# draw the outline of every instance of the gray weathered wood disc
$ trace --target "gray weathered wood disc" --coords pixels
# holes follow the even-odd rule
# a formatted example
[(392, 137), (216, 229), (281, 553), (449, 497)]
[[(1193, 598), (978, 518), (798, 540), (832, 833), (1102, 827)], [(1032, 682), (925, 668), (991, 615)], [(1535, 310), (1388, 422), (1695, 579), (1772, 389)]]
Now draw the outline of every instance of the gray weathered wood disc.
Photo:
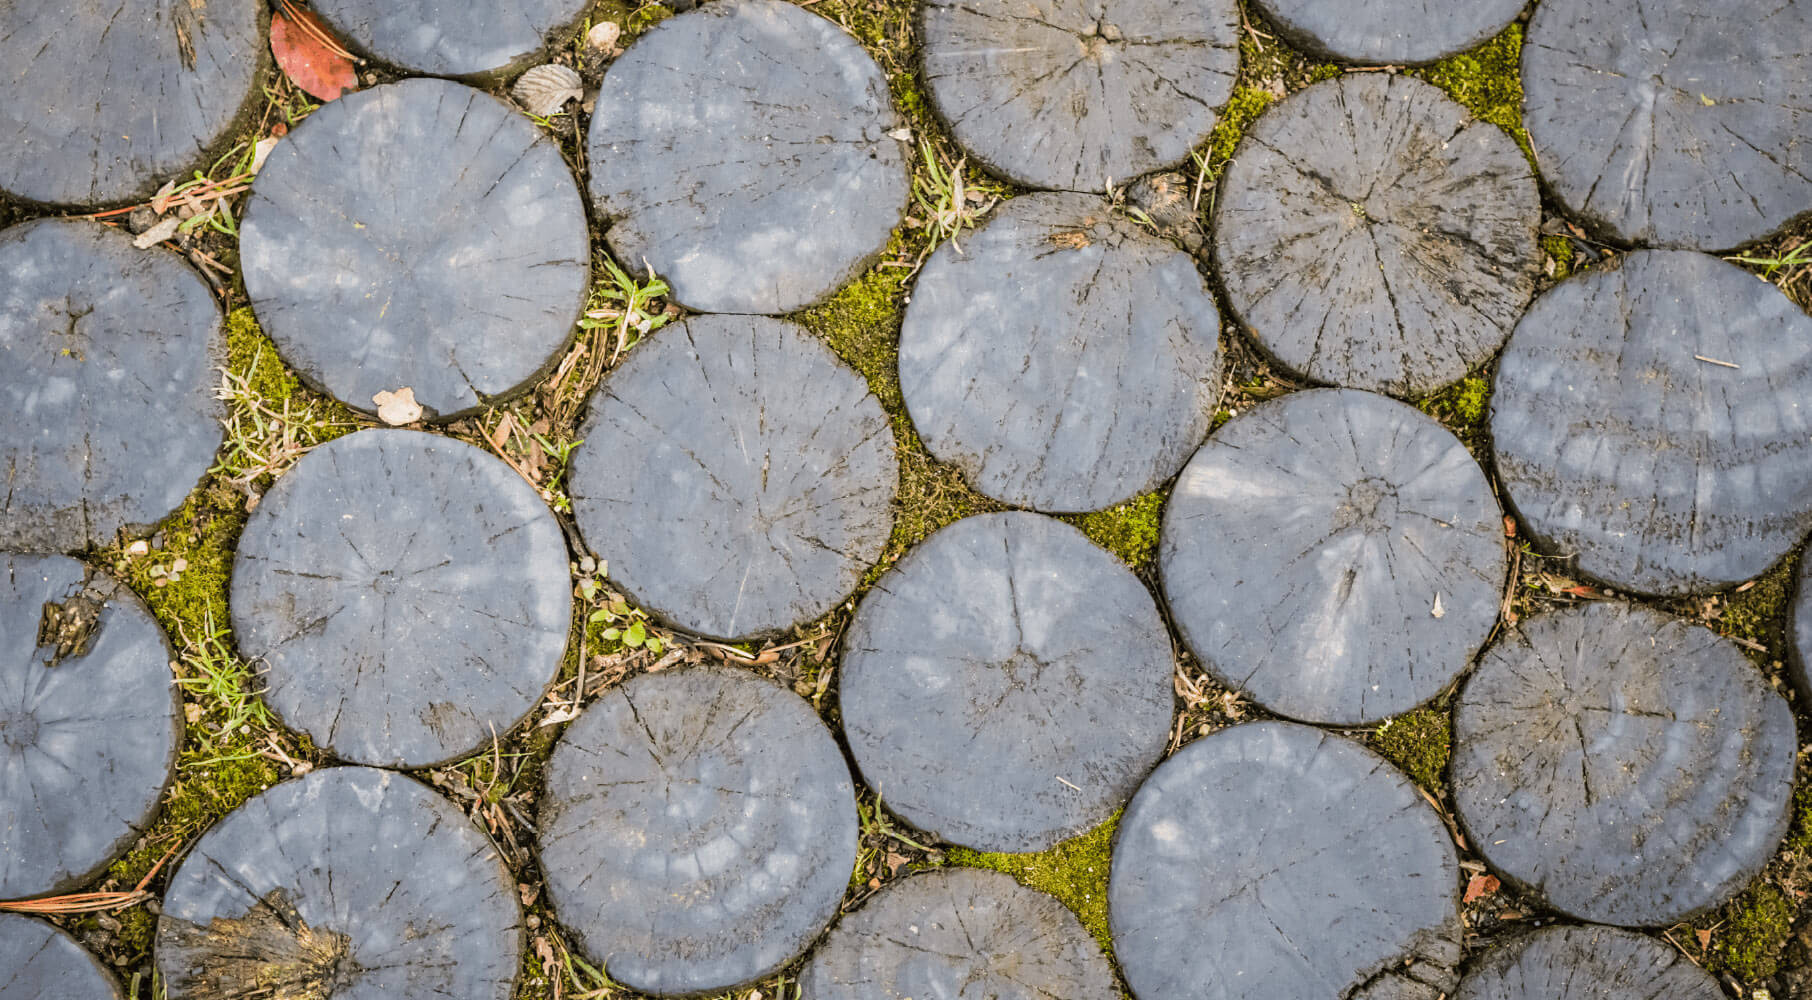
[(1456, 811), (1472, 843), (1497, 871), (1544, 897), (1554, 908), (1583, 920), (1630, 926), (1666, 926), (1718, 904), (1744, 886), (1767, 862), (1787, 828), (1797, 744), (1792, 714), (1732, 643), (1709, 631), (1634, 605), (1598, 603), (1532, 617), (1493, 646), (1463, 689), (1455, 709), (1452, 778)]
[(1499, 362), (1491, 405), (1491, 432), (1496, 467), (1507, 500), (1545, 551), (1574, 558), (1578, 570), (1619, 588), (1651, 594), (1681, 594), (1722, 588), (1755, 577), (1801, 541), (1812, 522), (1812, 318), (1777, 289), (1724, 261), (1692, 252), (1644, 251), (1623, 256), (1620, 268), (1597, 268), (1545, 292), (1519, 324)]
[(1186, 160), (1191, 149), (1208, 137), (1232, 92), (1238, 63), (1239, 13), (1233, 0), (1097, 0), (928, 0), (920, 9), (923, 75), (937, 113), (963, 148), (991, 171), (1027, 187), (1096, 192)]
[(203, 162), (226, 139), (255, 96), (267, 53), (268, 12), (264, 0), (135, 0), (119, 3), (91, 0), (44, 3), (25, 1), (0, 5), (0, 149), (0, 191), (31, 202), (89, 207), (147, 197), (161, 185)]
[(268, 492), (244, 529), (234, 564), (230, 604), (240, 652), (262, 669), (263, 699), (284, 721), (343, 759), (375, 765), (421, 767), (456, 759), (490, 744), (536, 708), (559, 669), (570, 625), (571, 588), (564, 534), (537, 492), (504, 463), (469, 444), (419, 431), (367, 430), (329, 442), (306, 456)]
[(1812, 561), (1802, 552), (1796, 577), (1796, 587), (1791, 613), (1793, 644), (1788, 660), (1793, 677), (1802, 692), (1812, 693)]
[(69, 552), (112, 543), (121, 532), (144, 533), (175, 510), (209, 468), (222, 440), (215, 366), (221, 363), (221, 311), (202, 279), (167, 251), (137, 251), (128, 236), (95, 223), (44, 219), (0, 231), (0, 409), (6, 426), (0, 437), (0, 549)]
[(1537, 240), (1540, 206), (1534, 177), (1515, 143), (1499, 127), (1477, 120), (1435, 87), (1407, 76), (1363, 73), (1319, 83), (1282, 101), (1253, 124), (1224, 173), (1215, 207), (1213, 247), (1231, 308), (1264, 349), (1284, 366), (1316, 381), (1405, 395), (1422, 395), (1456, 380), (1497, 353), (1530, 299), (1541, 256)]
[(974, 996), (1000, 1000), (1104, 1000), (1117, 994), (1112, 965), (1075, 916), (1057, 899), (1020, 885), (1008, 874), (976, 869), (956, 868), (915, 875), (885, 888), (859, 910), (843, 918), (818, 949), (799, 979), (804, 1000), (955, 1000)]
[(493, 842), (452, 803), (409, 777), (373, 768), (336, 766), (276, 786), (245, 803), (202, 836), (170, 879), (158, 925), (156, 959), (171, 1000), (220, 1000), (257, 996), (346, 998), (504, 1000), (514, 997), (523, 939), (516, 884)]
[(1711, 976), (1688, 961), (1678, 949), (1641, 934), (1605, 927), (1548, 927), (1492, 949), (1466, 974), (1455, 1000), (1664, 1000), (1722, 1000), (1725, 995)]
[(567, 343), (585, 302), (590, 273), (589, 233), (580, 191), (557, 147), (524, 116), (488, 94), (443, 80), (411, 79), (340, 98), (313, 114), (272, 152), (249, 196), (240, 244), (246, 289), (258, 318), (284, 358), (305, 380), (358, 410), (375, 411), (374, 394), (410, 386), (430, 418), (451, 419), (518, 391), (544, 373)]
[(1248, 410), (1209, 439), (1179, 477), (1166, 509), (1160, 554), (1163, 583), (1175, 624), (1206, 670), (1277, 714), (1323, 724), (1366, 725), (1405, 712), (1439, 694), (1468, 666), (1498, 620), (1505, 570), (1502, 517), (1487, 479), (1460, 441), (1438, 423), (1404, 404), (1357, 390), (1315, 390), (1291, 394)]
[(73, 558), (0, 553), (0, 899), (67, 893), (82, 887), (132, 846), (156, 814), (169, 785), (183, 728), (179, 701), (168, 666), (173, 656), (165, 635), (138, 597), (109, 577), (91, 572)]
[(697, 316), (667, 329), (631, 354), (595, 393), (572, 464), (568, 487), (579, 528), (616, 582), (642, 606), (690, 632), (731, 639), (776, 632), (823, 615), (855, 587), (887, 542), (898, 475), (889, 420), (863, 381), (820, 342), (795, 324), (770, 318)]
[(900, 127), (883, 73), (854, 39), (832, 22), (782, 0), (720, 0), (664, 22), (637, 41), (606, 73), (590, 127), (591, 193), (615, 258), (638, 270), (650, 267), (670, 285), (673, 300), (698, 312), (787, 314), (821, 300), (859, 273), (881, 252), (901, 218), (911, 188), (903, 145), (888, 135)]
[(1173, 711), (1173, 665), (1169, 637), (1150, 593), (1119, 561), (1063, 522), (1023, 511), (974, 516), (942, 529), (911, 552), (863, 601), (846, 638), (839, 693), (844, 735), (862, 775), (896, 814), (940, 839), (988, 851), (1035, 852), (1093, 828), (1124, 804), (1166, 749)]
[(510, 0), (481, 3), (449, 3), (433, 0), (314, 0), (312, 8), (349, 42), (378, 59), (411, 72), (437, 76), (491, 78), (524, 67), (544, 50), (549, 35), (572, 26), (588, 8), (587, 0)]
[(1220, 391), (1219, 314), (1192, 257), (1112, 213), (1104, 202), (1090, 195), (1032, 194), (1010, 200), (981, 231), (936, 251), (920, 275), (903, 321), (899, 363), (901, 390), (914, 423), (932, 455), (959, 468), (977, 491), (1008, 503), (1053, 512), (1099, 510), (1156, 487), (1176, 473), (1207, 433)]
[(1161, 765), (1133, 799), (1117, 831), (1109, 888), (1109, 914), (1116, 954), (1129, 986), (1140, 1000), (1322, 998), (1420, 995), (1418, 985), (1450, 994), (1460, 954), (1457, 857), (1447, 829), (1410, 783), (1381, 758), (1348, 739), (1295, 724), (1266, 722), (1235, 726), (1191, 743)]
[(20, 915), (0, 913), (0, 1000), (120, 1000), (121, 995), (117, 981), (101, 962), (66, 933), (46, 922)]
[(552, 903), (585, 952), (614, 980), (638, 991), (662, 995), (718, 992), (768, 976), (799, 955), (835, 916), (856, 859), (857, 820), (852, 781), (836, 742), (807, 703), (773, 681), (731, 667), (709, 666), (639, 676), (607, 692), (567, 729), (549, 761), (539, 820), (539, 853)]
[(1256, 0), (1257, 6), (1287, 40), (1314, 55), (1360, 63), (1415, 64), (1431, 62), (1478, 45), (1498, 34), (1520, 15), (1526, 0), (1468, 0), (1437, 2), (1419, 0)]
[(1761, 0), (1732, 0), (1710, 5), (1683, 0), (1556, 0), (1536, 6), (1522, 52), (1523, 116), (1543, 177), (1554, 196), (1575, 216), (1620, 242), (1666, 247), (1720, 250), (1763, 238), (1812, 212), (1812, 5)]

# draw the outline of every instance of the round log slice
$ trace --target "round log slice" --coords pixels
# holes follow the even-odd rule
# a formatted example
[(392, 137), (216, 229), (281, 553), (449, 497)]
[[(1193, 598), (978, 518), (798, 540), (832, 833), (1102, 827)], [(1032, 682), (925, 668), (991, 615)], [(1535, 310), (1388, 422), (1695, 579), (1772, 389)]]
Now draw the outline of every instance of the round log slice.
[(410, 72), (437, 76), (489, 78), (523, 67), (543, 51), (549, 34), (572, 26), (587, 9), (586, 0), (508, 0), (498, 3), (445, 3), (435, 0), (314, 0), (313, 9), (346, 40), (374, 57)]
[(1763, 238), (1812, 211), (1812, 6), (1768, 0), (1729, 0), (1709, 7), (1689, 0), (1642, 0), (1634, 6), (1621, 0), (1561, 0), (1536, 7), (1522, 54), (1523, 118), (1547, 187), (1568, 211), (1616, 241), (1663, 247), (1720, 250)]
[(1193, 742), (1162, 764), (1131, 801), (1116, 836), (1109, 887), (1109, 914), (1116, 954), (1131, 991), (1142, 1000), (1181, 998), (1224, 1000), (1293, 997), (1337, 1000), (1365, 988), (1368, 996), (1391, 996), (1384, 987), (1420, 983), (1449, 994), (1460, 955), (1457, 858), (1447, 829), (1410, 783), (1381, 758), (1347, 739), (1293, 723), (1238, 725)]
[(882, 251), (900, 220), (911, 187), (902, 143), (888, 134), (901, 128), (882, 72), (854, 39), (832, 22), (782, 0), (717, 1), (664, 22), (638, 40), (606, 73), (590, 128), (591, 192), (614, 256), (639, 272), (650, 268), (669, 284), (672, 300), (698, 312), (787, 314), (821, 300), (858, 274)]
[(1598, 268), (1545, 292), (1520, 323), (1499, 361), (1490, 416), (1495, 463), (1506, 497), (1545, 551), (1574, 559), (1577, 570), (1624, 590), (1670, 595), (1718, 589), (1755, 577), (1798, 544), (1812, 526), (1812, 371), (1812, 319), (1776, 288), (1719, 259), (1683, 251), (1629, 253), (1618, 267)]
[(256, 95), (267, 52), (268, 14), (264, 0), (129, 0), (71, 0), (55, 4), (24, 2), (0, 5), (0, 149), (0, 192), (34, 203), (91, 206), (147, 198), (162, 184), (201, 164), (227, 139)]
[(1219, 314), (1192, 257), (1116, 215), (1097, 197), (1072, 194), (1034, 194), (1010, 200), (979, 233), (936, 250), (920, 276), (902, 323), (899, 368), (902, 394), (914, 423), (933, 456), (956, 466), (978, 491), (1009, 504), (1053, 512), (1100, 510), (1156, 487), (1176, 473), (1208, 431), (1220, 391)]
[(183, 726), (179, 700), (169, 667), (173, 655), (164, 634), (140, 599), (110, 577), (90, 571), (72, 558), (0, 554), (0, 899), (67, 893), (87, 884), (134, 844), (156, 814), (171, 778)]
[(866, 383), (809, 333), (792, 323), (761, 317), (699, 316), (669, 328), (631, 354), (595, 393), (573, 458), (569, 489), (579, 528), (618, 584), (640, 605), (690, 632), (730, 639), (776, 632), (821, 616), (853, 589), (881, 552), (890, 533), (897, 474), (891, 425)]
[(223, 1000), (253, 996), (505, 1000), (514, 995), (523, 941), (516, 883), (493, 842), (452, 803), (410, 778), (374, 768), (336, 766), (276, 786), (244, 804), (202, 836), (170, 880), (157, 930), (156, 957), (171, 1000)]
[(804, 1000), (894, 1000), (905, 997), (941, 1000), (972, 996), (1006, 1000), (1101, 1000), (1115, 995), (1118, 987), (1108, 960), (1074, 914), (1055, 898), (1022, 886), (1007, 874), (977, 869), (958, 868), (915, 875), (887, 887), (856, 912), (840, 920), (799, 978)]
[(71, 551), (112, 544), (120, 533), (146, 533), (180, 504), (211, 465), (222, 439), (215, 367), (221, 363), (221, 311), (201, 278), (167, 251), (137, 251), (127, 235), (92, 222), (43, 219), (0, 231), (0, 408), (7, 428), (0, 436), (0, 550)]
[(571, 588), (564, 534), (537, 492), (501, 461), (468, 444), (418, 431), (368, 430), (334, 440), (307, 455), (264, 496), (241, 537), (231, 580), (230, 606), (240, 651), (263, 669), (264, 700), (285, 722), (346, 761), (421, 768), (465, 756), (506, 732), (537, 707), (560, 667), (570, 624)]
[(122, 994), (114, 977), (101, 962), (66, 933), (45, 922), (19, 914), (0, 914), (0, 1000), (120, 1000)]
[(1796, 750), (1795, 722), (1786, 702), (1765, 683), (1735, 645), (1711, 632), (1636, 606), (1596, 603), (1530, 618), (1492, 647), (1462, 691), (1455, 710), (1452, 779), (1457, 813), (1477, 849), (1497, 871), (1545, 898), (1557, 910), (1592, 922), (1630, 926), (1667, 926), (1718, 904), (1744, 886), (1768, 861), (1787, 828)]
[(835, 916), (855, 862), (857, 830), (853, 783), (838, 747), (810, 706), (787, 689), (743, 670), (713, 666), (643, 675), (609, 690), (567, 729), (550, 760), (538, 825), (541, 863), (554, 906), (583, 949), (613, 980), (640, 992), (662, 995), (719, 992), (763, 978), (797, 957)]
[(1551, 927), (1537, 931), (1488, 952), (1462, 981), (1456, 1000), (1604, 1000), (1608, 998), (1652, 998), (1656, 1000), (1721, 1000), (1725, 995), (1710, 975), (1688, 961), (1677, 949), (1635, 932), (1603, 927)]
[(1796, 588), (1791, 612), (1793, 643), (1789, 658), (1790, 671), (1801, 692), (1812, 693), (1812, 559), (1808, 559), (1802, 551), (1796, 577)]
[(1407, 76), (1363, 73), (1319, 83), (1284, 100), (1254, 123), (1226, 169), (1215, 205), (1213, 250), (1232, 310), (1265, 350), (1290, 370), (1316, 381), (1403, 395), (1422, 395), (1454, 381), (1495, 355), (1531, 298), (1541, 256), (1537, 236), (1540, 207), (1534, 176), (1514, 141), (1498, 127), (1478, 120), (1435, 87)]
[(895, 813), (936, 838), (988, 851), (1035, 852), (1098, 826), (1127, 800), (1167, 747), (1173, 710), (1173, 666), (1169, 637), (1149, 592), (1118, 560), (1063, 522), (1022, 511), (973, 516), (939, 531), (913, 551), (865, 597), (846, 638), (839, 693), (844, 734), (863, 776)]
[(1522, 11), (1525, 0), (1468, 0), (1431, 4), (1426, 0), (1359, 0), (1355, 3), (1325, 0), (1256, 0), (1258, 7), (1288, 41), (1316, 56), (1362, 63), (1403, 64), (1428, 63), (1481, 44), (1508, 26)]
[(249, 196), (240, 244), (246, 289), (260, 322), (287, 362), (309, 383), (358, 410), (375, 412), (374, 394), (410, 387), (430, 419), (453, 419), (522, 389), (546, 371), (569, 340), (585, 300), (590, 273), (589, 231), (579, 188), (557, 147), (524, 116), (487, 94), (444, 80), (412, 79), (336, 99), (311, 116), (272, 152)]
[(1178, 480), (1166, 509), (1160, 553), (1161, 575), (1175, 623), (1206, 670), (1275, 713), (1306, 721), (1349, 726), (1368, 725), (1412, 709), (1442, 692), (1469, 664), (1497, 622), (1506, 569), (1501, 512), (1483, 472), (1458, 439), (1432, 419), (1401, 403), (1357, 390), (1310, 390), (1261, 404), (1232, 421), (1206, 442)]
[(1027, 187), (1096, 192), (1186, 160), (1191, 149), (1208, 137), (1232, 93), (1237, 66), (1240, 17), (1233, 0), (1146, 3), (1139, 0), (1105, 0), (1090, 5), (1059, 0), (929, 0), (920, 9), (923, 74), (934, 108), (960, 145), (991, 171)]

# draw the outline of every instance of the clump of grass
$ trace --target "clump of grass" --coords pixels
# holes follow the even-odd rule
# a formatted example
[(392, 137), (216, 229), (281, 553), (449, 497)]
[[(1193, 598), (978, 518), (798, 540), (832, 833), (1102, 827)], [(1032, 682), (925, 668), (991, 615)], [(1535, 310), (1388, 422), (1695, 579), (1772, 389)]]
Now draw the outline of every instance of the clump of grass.
[(222, 367), (216, 396), (226, 404), (224, 444), (211, 474), (219, 476), (251, 497), (258, 495), (313, 447), (356, 429), (350, 410), (305, 390), (283, 366), (273, 346), (259, 329), (248, 307), (233, 312), (227, 319), (228, 364)]

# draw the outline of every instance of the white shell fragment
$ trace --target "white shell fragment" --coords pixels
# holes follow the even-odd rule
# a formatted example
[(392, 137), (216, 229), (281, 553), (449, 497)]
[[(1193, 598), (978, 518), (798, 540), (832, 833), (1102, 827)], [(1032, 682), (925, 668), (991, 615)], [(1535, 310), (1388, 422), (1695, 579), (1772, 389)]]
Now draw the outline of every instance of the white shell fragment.
[(604, 52), (609, 52), (614, 49), (621, 35), (621, 27), (613, 21), (603, 21), (590, 28), (586, 36), (586, 45), (591, 49)]
[(512, 89), (513, 96), (534, 116), (547, 117), (560, 112), (568, 100), (577, 100), (583, 97), (583, 83), (578, 73), (570, 67), (557, 64), (546, 64), (528, 69), (517, 81)]

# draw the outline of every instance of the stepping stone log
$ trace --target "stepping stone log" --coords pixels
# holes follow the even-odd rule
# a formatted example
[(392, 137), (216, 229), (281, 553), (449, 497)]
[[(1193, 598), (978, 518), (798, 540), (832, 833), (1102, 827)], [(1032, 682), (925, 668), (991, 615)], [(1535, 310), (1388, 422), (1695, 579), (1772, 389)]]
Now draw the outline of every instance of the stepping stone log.
[(1280, 102), (1254, 122), (1225, 170), (1214, 209), (1213, 252), (1232, 310), (1268, 354), (1290, 370), (1314, 381), (1409, 396), (1426, 394), (1460, 378), (1496, 354), (1530, 300), (1541, 259), (1537, 231), (1541, 211), (1534, 177), (1515, 142), (1495, 125), (1473, 120), (1464, 108), (1431, 85), (1406, 76), (1361, 72), (1316, 84)]
[(731, 667), (708, 666), (639, 676), (602, 694), (564, 733), (548, 764), (539, 820), (539, 854), (552, 903), (586, 955), (614, 981), (644, 994), (673, 995), (722, 992), (770, 976), (804, 951), (836, 914), (855, 863), (858, 830), (853, 785), (836, 743), (808, 703), (774, 682)]
[(591, 194), (614, 256), (640, 275), (650, 269), (670, 285), (672, 300), (696, 312), (787, 314), (822, 300), (860, 273), (883, 251), (906, 206), (911, 186), (903, 143), (889, 135), (901, 129), (883, 73), (852, 36), (821, 16), (781, 0), (733, 0), (712, 3), (660, 23), (613, 63), (605, 76), (590, 126)]
[(1492, 38), (1514, 21), (1524, 8), (1524, 0), (1465, 0), (1435, 4), (1423, 0), (1255, 0), (1260, 10), (1291, 44), (1317, 56), (1359, 63), (1403, 65), (1427, 63), (1474, 47)]
[(1639, 251), (1556, 286), (1538, 299), (1517, 327), (1499, 362), (1491, 406), (1491, 434), (1497, 471), (1506, 497), (1543, 551), (1572, 558), (1578, 570), (1621, 590), (1674, 596), (1719, 589), (1756, 577), (1798, 544), (1812, 526), (1812, 391), (1812, 319), (1778, 289), (1719, 259), (1688, 252)]
[(122, 1000), (118, 982), (103, 964), (65, 932), (46, 922), (16, 914), (0, 914), (0, 1000)]
[(1506, 568), (1502, 516), (1485, 475), (1458, 439), (1435, 421), (1404, 404), (1357, 390), (1302, 391), (1253, 407), (1211, 437), (1179, 477), (1166, 510), (1159, 557), (1162, 579), (1175, 624), (1201, 663), (1220, 683), (1243, 691), (1270, 711), (1304, 721), (1347, 726), (1369, 725), (1410, 710), (1441, 693), (1470, 663), (1498, 620)]
[(1638, 606), (1595, 603), (1529, 618), (1490, 649), (1456, 702), (1451, 780), (1456, 810), (1470, 841), (1499, 873), (1577, 919), (1627, 926), (1667, 926), (1716, 906), (1745, 886), (1764, 867), (1787, 830), (1797, 744), (1793, 717), (1785, 700), (1770, 689), (1734, 644), (1713, 633)]
[(923, 76), (936, 112), (958, 144), (989, 170), (1025, 187), (1100, 192), (1150, 172), (1182, 163), (1213, 129), (1233, 90), (1237, 70), (1240, 15), (1233, 0), (1142, 2), (1138, 0), (1108, 0), (1088, 5), (1048, 0), (929, 0), (920, 7)]
[(361, 411), (375, 413), (375, 394), (410, 387), (430, 419), (451, 420), (520, 391), (549, 370), (570, 338), (585, 302), (590, 276), (589, 232), (580, 191), (557, 146), (514, 108), (482, 92), (443, 80), (412, 79), (336, 99), (315, 112), (271, 153), (248, 198), (240, 243), (246, 290), (259, 320), (287, 363), (310, 385)]
[(0, 144), (0, 192), (39, 204), (88, 207), (139, 200), (218, 154), (251, 109), (267, 58), (268, 14), (264, 0), (133, 0), (127, 4), (96, 0), (71, 0), (59, 3), (10, 2), (0, 9)]
[(793, 323), (762, 317), (697, 316), (672, 326), (630, 353), (594, 394), (571, 465), (568, 488), (579, 530), (608, 567), (610, 578), (638, 604), (684, 630), (725, 640), (775, 633), (826, 614), (858, 584), (889, 538), (898, 472), (890, 423), (866, 383), (811, 334)]
[(978, 233), (935, 251), (918, 279), (901, 331), (899, 374), (904, 401), (919, 433), (933, 456), (958, 468), (977, 491), (1006, 503), (1054, 513), (1100, 510), (1157, 487), (1176, 473), (1209, 430), (1220, 391), (1219, 314), (1192, 257), (1113, 213), (1099, 197), (1070, 194), (1033, 194), (1009, 200)]
[(1812, 212), (1812, 6), (1768, 0), (1731, 0), (1710, 6), (1690, 0), (1643, 0), (1635, 12), (1625, 0), (1559, 0), (1539, 5), (1531, 17), (1522, 53), (1523, 120), (1547, 187), (1568, 212), (1616, 242), (1671, 248), (1721, 250), (1762, 239)]
[(0, 861), (0, 899), (70, 893), (95, 880), (148, 829), (170, 784), (184, 725), (169, 665), (174, 656), (164, 634), (142, 602), (120, 583), (67, 557), (0, 554)]
[(1115, 978), (1108, 960), (1071, 911), (1052, 897), (1020, 885), (1008, 874), (977, 869), (955, 868), (912, 876), (885, 888), (859, 910), (843, 918), (819, 948), (799, 979), (803, 1000), (895, 1000), (899, 998), (986, 997), (995, 1000), (1099, 1000), (1117, 994)]
[(1234, 726), (1188, 744), (1162, 764), (1135, 796), (1121, 821), (1113, 852), (1108, 904), (1116, 957), (1138, 1000), (1257, 1000), (1281, 997), (1434, 999), (1453, 990), (1459, 956), (1458, 863), (1447, 828), (1410, 782), (1381, 758), (1348, 739), (1296, 724), (1264, 722)]
[(169, 252), (137, 250), (128, 235), (89, 221), (43, 219), (0, 230), (0, 411), (6, 414), (7, 432), (0, 436), (0, 550), (70, 552), (112, 544), (120, 534), (147, 534), (182, 503), (210, 467), (223, 438), (216, 366), (223, 363), (220, 310), (204, 281)]
[(1726, 996), (1713, 977), (1687, 960), (1679, 951), (1652, 938), (1628, 931), (1602, 927), (1548, 927), (1494, 948), (1464, 977), (1455, 1000), (1604, 1000), (1611, 997), (1652, 998), (1656, 1000), (1721, 1000)]
[(481, 79), (494, 78), (521, 69), (543, 53), (549, 35), (572, 27), (587, 10), (586, 0), (508, 0), (502, 3), (453, 4), (430, 0), (315, 0), (313, 8), (339, 35), (367, 54), (412, 73)]
[(452, 803), (411, 778), (374, 768), (336, 766), (278, 785), (243, 804), (202, 836), (170, 879), (157, 929), (156, 958), (171, 1000), (225, 1000), (242, 997), (382, 997), (399, 1000), (457, 997), (473, 1000), (509, 1000), (514, 994), (524, 937), (515, 881), (492, 841)]
[(264, 496), (241, 537), (231, 580), (230, 607), (241, 654), (262, 667), (263, 699), (283, 721), (345, 760), (386, 766), (425, 767), (453, 760), (488, 746), (538, 707), (561, 665), (571, 618), (569, 556), (560, 527), (537, 493), (505, 464), (472, 445), (422, 432), (369, 429), (329, 442), (309, 453)]
[(974, 516), (942, 529), (914, 550), (864, 598), (845, 641), (839, 692), (843, 731), (866, 784), (881, 791), (890, 810), (938, 839), (988, 851), (1041, 851), (1103, 823), (1128, 799), (1168, 746), (1173, 709), (1173, 665), (1169, 637), (1149, 592), (1116, 558), (1061, 521), (1021, 511)]

